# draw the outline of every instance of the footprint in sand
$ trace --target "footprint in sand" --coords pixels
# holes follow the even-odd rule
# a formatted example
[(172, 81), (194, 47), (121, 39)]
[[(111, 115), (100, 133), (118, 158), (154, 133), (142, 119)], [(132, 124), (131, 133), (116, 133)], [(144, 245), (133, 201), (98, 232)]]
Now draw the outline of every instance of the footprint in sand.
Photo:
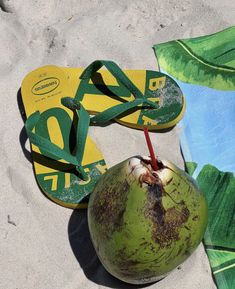
[(12, 13), (14, 9), (13, 10), (13, 5), (11, 1), (9, 0), (5, 1), (7, 0), (0, 0), (0, 7), (2, 11), (8, 13)]

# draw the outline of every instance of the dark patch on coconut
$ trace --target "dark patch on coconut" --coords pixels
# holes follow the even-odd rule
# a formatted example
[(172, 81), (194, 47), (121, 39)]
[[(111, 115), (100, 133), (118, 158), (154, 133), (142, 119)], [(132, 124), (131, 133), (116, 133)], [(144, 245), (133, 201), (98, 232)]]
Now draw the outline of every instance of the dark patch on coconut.
[(163, 206), (162, 201), (163, 192), (162, 187), (161, 185), (156, 183), (156, 184), (153, 185), (148, 187), (148, 196), (149, 206), (148, 208), (150, 215), (149, 217), (160, 227), (164, 225), (164, 217), (166, 212)]
[(119, 231), (123, 224), (123, 215), (125, 211), (128, 193), (130, 186), (126, 179), (122, 182), (111, 183), (107, 182), (105, 188), (101, 191), (96, 191), (96, 196), (94, 200), (94, 204), (91, 209), (93, 211), (92, 213), (97, 223), (106, 228), (104, 232), (104, 237), (107, 237), (115, 231)]
[(167, 181), (166, 185), (169, 185), (173, 180), (173, 176), (171, 179)]
[(183, 251), (185, 247), (185, 245), (183, 244), (181, 244), (177, 253), (177, 255), (181, 255), (181, 254)]
[(185, 225), (184, 228), (189, 231), (190, 231), (190, 228), (189, 227)]
[(192, 244), (191, 243), (191, 234), (189, 234), (185, 239), (185, 243), (186, 249), (184, 253), (185, 256), (189, 256), (191, 253)]
[[(132, 256), (135, 256), (139, 249), (139, 247), (135, 250), (128, 252), (127, 252), (125, 247), (123, 247), (123, 248), (117, 251), (115, 258), (115, 264), (120, 276), (121, 276), (125, 279), (146, 279), (152, 278), (157, 275), (156, 274), (156, 268), (159, 267), (160, 269), (160, 263), (164, 257), (164, 253), (163, 253), (154, 260), (150, 261), (145, 261), (136, 259)], [(146, 241), (146, 245), (150, 246), (152, 244), (147, 242)], [(157, 251), (153, 253), (157, 254)]]
[[(151, 268), (144, 268), (143, 270), (143, 266), (149, 266), (137, 260), (133, 259), (133, 255), (132, 253), (130, 257), (125, 253), (125, 249), (123, 249), (118, 252), (116, 260), (117, 269), (120, 277), (121, 275), (123, 279), (130, 279), (134, 280), (147, 279), (145, 280), (152, 278), (157, 275), (156, 274), (156, 270), (151, 270)], [(160, 267), (155, 264), (155, 268)]]
[(163, 205), (162, 200), (162, 196), (166, 195), (170, 196), (164, 191), (163, 186), (160, 180), (156, 178), (156, 183), (147, 187), (148, 200), (145, 212), (146, 216), (151, 219), (153, 224), (152, 233), (152, 237), (155, 242), (159, 244), (161, 248), (165, 247), (169, 247), (173, 242), (179, 240), (179, 230), (187, 221), (189, 217), (189, 211), (186, 206), (184, 202), (176, 203), (178, 207), (174, 206), (166, 210)]
[(193, 221), (197, 221), (199, 218), (198, 214), (197, 216), (196, 214), (192, 219)]
[(126, 278), (129, 277), (135, 277), (136, 275), (136, 266), (142, 264), (137, 260), (133, 259), (133, 255), (137, 252), (135, 251), (131, 252), (131, 254), (129, 254), (126, 252), (125, 248), (122, 249), (117, 251), (116, 256), (116, 262), (117, 268), (119, 272), (122, 276)]

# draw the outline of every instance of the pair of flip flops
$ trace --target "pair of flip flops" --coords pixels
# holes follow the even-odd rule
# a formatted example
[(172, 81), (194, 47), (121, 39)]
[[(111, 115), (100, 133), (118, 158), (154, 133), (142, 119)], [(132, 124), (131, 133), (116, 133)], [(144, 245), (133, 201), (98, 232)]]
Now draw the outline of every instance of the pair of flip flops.
[[(146, 70), (128, 70), (122, 71), (114, 62), (97, 60), (90, 64), (86, 69), (78, 68), (68, 68), (53, 66), (44, 66), (33, 71), (24, 78), (21, 88), (21, 94), (26, 116), (25, 126), (31, 145), (31, 150), (35, 174), (38, 183), (43, 192), (56, 203), (69, 208), (82, 208), (87, 206), (88, 196), (92, 191), (98, 179), (107, 169), (102, 153), (88, 135), (89, 125), (103, 125), (112, 120), (132, 128), (141, 129), (146, 127), (150, 130), (158, 130), (172, 127), (182, 118), (185, 107), (185, 100), (179, 87), (173, 79), (161, 72)], [(100, 69), (103, 65), (107, 69)]]

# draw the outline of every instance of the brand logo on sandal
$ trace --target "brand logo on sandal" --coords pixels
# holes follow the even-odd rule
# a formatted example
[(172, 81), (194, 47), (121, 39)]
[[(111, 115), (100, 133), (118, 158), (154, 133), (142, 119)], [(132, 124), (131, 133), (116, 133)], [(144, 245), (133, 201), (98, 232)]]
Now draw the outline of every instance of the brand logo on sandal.
[(38, 82), (34, 85), (32, 89), (32, 93), (35, 95), (43, 95), (51, 92), (56, 89), (59, 85), (60, 83), (59, 79), (54, 77), (49, 77), (51, 78), (46, 78)]

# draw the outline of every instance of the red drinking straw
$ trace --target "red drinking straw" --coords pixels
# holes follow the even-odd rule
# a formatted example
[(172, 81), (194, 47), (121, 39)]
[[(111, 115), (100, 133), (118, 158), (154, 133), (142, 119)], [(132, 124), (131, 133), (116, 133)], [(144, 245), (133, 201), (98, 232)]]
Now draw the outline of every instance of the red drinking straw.
[(144, 126), (144, 131), (145, 137), (147, 144), (151, 159), (151, 163), (152, 167), (154, 170), (155, 171), (159, 170), (158, 169), (158, 167), (156, 159), (152, 145), (149, 135), (148, 129), (145, 127)]

